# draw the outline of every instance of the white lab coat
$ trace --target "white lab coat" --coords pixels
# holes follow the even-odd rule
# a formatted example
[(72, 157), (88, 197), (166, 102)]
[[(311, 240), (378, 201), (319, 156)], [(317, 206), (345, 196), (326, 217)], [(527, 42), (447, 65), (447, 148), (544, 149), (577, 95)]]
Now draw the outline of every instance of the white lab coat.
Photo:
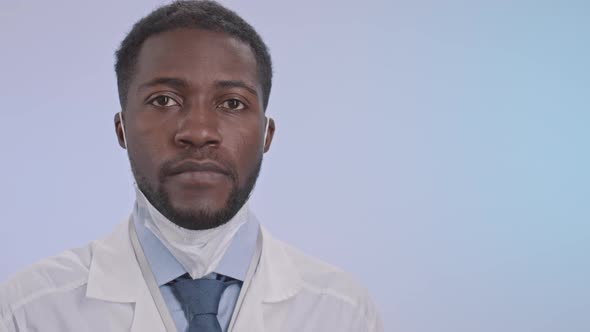
[[(66, 251), (57, 256), (40, 261), (0, 286), (0, 332), (13, 332), (38, 331), (42, 332), (87, 331), (100, 331), (165, 332), (165, 328), (140, 270), (131, 245), (127, 222), (119, 224), (109, 237), (91, 243), (85, 247)], [(273, 238), (263, 228), (262, 233), (262, 250), (259, 264), (248, 289), (240, 312), (235, 318), (233, 332), (261, 332), (265, 331), (296, 332), (328, 331), (381, 332), (383, 328), (376, 309), (363, 288), (359, 287), (348, 275), (333, 267), (309, 257)]]

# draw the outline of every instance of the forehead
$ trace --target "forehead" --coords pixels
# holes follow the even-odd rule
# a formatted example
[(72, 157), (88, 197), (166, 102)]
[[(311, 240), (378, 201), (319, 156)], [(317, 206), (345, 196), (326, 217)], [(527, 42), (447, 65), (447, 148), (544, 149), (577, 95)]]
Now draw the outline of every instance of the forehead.
[(260, 94), (261, 89), (257, 74), (257, 63), (251, 47), (247, 44), (225, 33), (196, 29), (181, 28), (160, 33), (147, 38), (141, 48), (138, 56), (134, 78), (131, 85), (135, 86), (158, 77), (171, 77), (183, 79), (191, 85), (203, 85), (220, 80), (240, 80), (256, 87)]

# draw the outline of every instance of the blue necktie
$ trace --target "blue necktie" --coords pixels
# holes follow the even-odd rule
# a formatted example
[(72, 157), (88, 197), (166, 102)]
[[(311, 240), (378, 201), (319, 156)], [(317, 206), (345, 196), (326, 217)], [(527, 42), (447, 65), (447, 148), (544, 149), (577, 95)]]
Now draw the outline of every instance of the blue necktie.
[(221, 280), (209, 279), (197, 279), (193, 280), (185, 275), (172, 282), (171, 286), (177, 298), (179, 299), (188, 321), (188, 332), (222, 332), (217, 316), (220, 299), (223, 292), (230, 283), (225, 283)]

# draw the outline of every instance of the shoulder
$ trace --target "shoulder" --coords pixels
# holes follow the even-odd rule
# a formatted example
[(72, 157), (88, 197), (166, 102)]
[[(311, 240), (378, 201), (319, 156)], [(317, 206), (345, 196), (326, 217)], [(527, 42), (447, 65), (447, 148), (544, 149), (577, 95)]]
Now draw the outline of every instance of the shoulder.
[(328, 302), (334, 304), (329, 307), (349, 308), (346, 311), (351, 314), (357, 316), (360, 325), (367, 326), (367, 331), (382, 331), (381, 322), (378, 311), (367, 290), (356, 278), (349, 273), (333, 265), (311, 256), (294, 247), (279, 240), (273, 239), (276, 245), (282, 248), (286, 256), (292, 264), (300, 277), (302, 290), (306, 293), (320, 299), (321, 297), (323, 303)]
[(327, 294), (338, 298), (353, 305), (361, 305), (369, 299), (368, 291), (362, 286), (358, 280), (349, 273), (333, 265), (311, 256), (304, 253), (300, 250), (281, 241), (278, 241), (283, 248), (286, 254), (295, 266), (301, 277), (303, 287), (313, 292)]
[(27, 305), (38, 301), (49, 296), (70, 291), (86, 284), (88, 279), (88, 274), (92, 250), (92, 243), (84, 247), (64, 251), (58, 255), (41, 260), (33, 264), (27, 268), (15, 274), (8, 280), (0, 284), (0, 320), (4, 321), (8, 319), (18, 310)]
[(319, 259), (306, 254), (299, 249), (291, 246), (285, 243), (281, 242), (283, 249), (295, 266), (300, 274), (304, 286), (312, 290), (320, 291), (324, 293), (330, 293), (341, 298), (346, 301), (351, 302), (357, 302), (358, 299), (366, 296), (367, 294), (364, 288), (360, 284), (357, 279), (350, 274), (335, 266)]

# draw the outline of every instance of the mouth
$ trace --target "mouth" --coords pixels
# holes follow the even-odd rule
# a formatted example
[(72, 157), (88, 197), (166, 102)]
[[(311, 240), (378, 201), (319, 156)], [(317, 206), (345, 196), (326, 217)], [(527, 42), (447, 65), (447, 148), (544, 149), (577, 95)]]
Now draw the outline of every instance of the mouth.
[(202, 161), (190, 160), (181, 163), (173, 167), (167, 172), (169, 177), (179, 180), (182, 182), (192, 185), (199, 185), (205, 183), (214, 182), (231, 177), (231, 174), (228, 170), (217, 163), (212, 161)]
[(178, 175), (184, 173), (203, 172), (218, 173), (226, 175), (229, 175), (229, 172), (223, 167), (217, 163), (212, 161), (202, 161), (190, 160), (181, 163), (173, 167), (169, 170), (168, 175), (171, 176)]

